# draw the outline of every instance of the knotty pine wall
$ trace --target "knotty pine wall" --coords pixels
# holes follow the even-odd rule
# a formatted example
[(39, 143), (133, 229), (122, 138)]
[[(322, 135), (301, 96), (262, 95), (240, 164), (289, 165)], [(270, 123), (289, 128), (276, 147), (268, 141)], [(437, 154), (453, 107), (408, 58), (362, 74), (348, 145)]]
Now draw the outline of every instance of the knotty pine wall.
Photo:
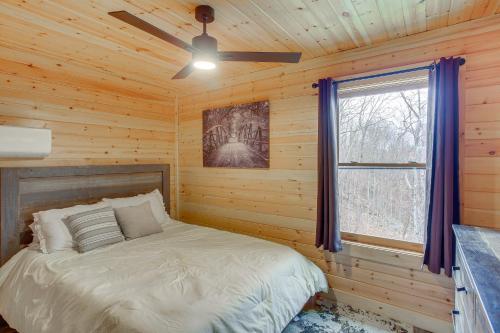
[[(421, 254), (403, 252), (346, 242), (345, 251), (334, 256), (332, 262), (327, 262), (323, 253), (314, 247), (316, 206), (317, 114), (317, 91), (311, 88), (311, 83), (322, 77), (338, 77), (431, 61), (442, 56), (461, 55), (466, 57), (467, 63), (462, 69), (463, 122), (462, 144), (463, 220), (465, 224), (500, 228), (500, 103), (500, 26), (498, 17), (485, 23), (418, 35), (385, 43), (377, 47), (359, 49), (272, 71), (252, 73), (229, 82), (222, 82), (180, 99), (179, 111), (180, 219), (189, 222), (260, 237), (291, 246), (318, 264), (326, 272), (332, 288), (332, 297), (401, 319), (432, 331), (443, 332), (451, 330), (449, 313), (453, 303), (453, 282), (448, 278), (420, 270)], [(202, 110), (207, 108), (268, 99), (271, 105), (270, 126), (270, 170), (250, 170), (202, 168)]]
[(83, 67), (33, 49), (8, 48), (5, 44), (0, 44), (0, 124), (19, 126), (51, 128), (53, 137), (53, 150), (48, 158), (29, 160), (0, 160), (0, 167), (130, 164), (157, 163), (167, 163), (171, 165), (171, 200), (172, 214), (176, 215), (175, 191), (175, 97), (157, 94), (158, 88), (154, 89), (142, 84), (91, 66)]

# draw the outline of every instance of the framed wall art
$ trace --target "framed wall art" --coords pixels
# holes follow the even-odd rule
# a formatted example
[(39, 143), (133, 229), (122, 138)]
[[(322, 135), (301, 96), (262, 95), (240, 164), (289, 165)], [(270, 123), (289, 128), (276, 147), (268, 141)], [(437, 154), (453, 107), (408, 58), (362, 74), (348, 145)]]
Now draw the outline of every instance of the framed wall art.
[(211, 109), (203, 111), (203, 167), (210, 167), (237, 168), (269, 168), (269, 101), (260, 101), (251, 103), (234, 105), (230, 106)]

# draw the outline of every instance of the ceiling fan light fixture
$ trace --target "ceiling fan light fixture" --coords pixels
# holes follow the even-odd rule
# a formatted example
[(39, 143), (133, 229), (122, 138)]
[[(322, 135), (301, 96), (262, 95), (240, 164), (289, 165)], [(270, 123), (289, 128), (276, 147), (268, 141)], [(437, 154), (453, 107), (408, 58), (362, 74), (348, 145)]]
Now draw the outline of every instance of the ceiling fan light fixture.
[(193, 53), (193, 66), (198, 69), (205, 70), (212, 70), (216, 68), (216, 64), (218, 59), (217, 40), (204, 32), (202, 35), (197, 36), (192, 39), (192, 43), (195, 50)]
[(216, 68), (217, 58), (216, 52), (206, 51), (202, 51), (193, 54), (193, 67), (197, 69), (204, 70), (212, 70)]
[(212, 70), (216, 68), (216, 66), (215, 62), (208, 60), (195, 60), (193, 64), (194, 67), (201, 70)]
[(192, 63), (194, 68), (202, 70), (212, 70), (216, 68), (217, 60), (217, 56), (216, 52), (213, 52), (210, 50), (206, 51), (203, 51), (197, 52), (193, 54), (193, 59)]

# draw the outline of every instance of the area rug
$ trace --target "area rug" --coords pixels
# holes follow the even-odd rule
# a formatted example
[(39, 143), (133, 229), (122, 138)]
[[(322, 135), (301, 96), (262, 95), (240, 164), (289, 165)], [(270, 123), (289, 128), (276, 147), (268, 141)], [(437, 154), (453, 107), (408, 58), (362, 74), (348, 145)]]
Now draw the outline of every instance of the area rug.
[(394, 333), (409, 333), (413, 332), (412, 326), (369, 311), (356, 309), (346, 304), (334, 304), (326, 300), (319, 300), (317, 309), (303, 311), (297, 315), (285, 329), (282, 333), (385, 333), (389, 332)]

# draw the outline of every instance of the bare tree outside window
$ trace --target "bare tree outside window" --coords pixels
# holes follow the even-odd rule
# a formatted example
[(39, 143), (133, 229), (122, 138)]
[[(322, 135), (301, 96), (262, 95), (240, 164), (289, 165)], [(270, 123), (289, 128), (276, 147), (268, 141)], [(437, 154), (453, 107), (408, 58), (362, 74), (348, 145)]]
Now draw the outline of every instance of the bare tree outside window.
[(417, 87), (402, 87), (400, 91), (392, 88), (390, 92), (359, 94), (343, 97), (341, 91), (339, 102), (339, 186), (341, 231), (412, 242), (421, 244), (424, 238), (426, 138), (427, 118), (427, 88)]

